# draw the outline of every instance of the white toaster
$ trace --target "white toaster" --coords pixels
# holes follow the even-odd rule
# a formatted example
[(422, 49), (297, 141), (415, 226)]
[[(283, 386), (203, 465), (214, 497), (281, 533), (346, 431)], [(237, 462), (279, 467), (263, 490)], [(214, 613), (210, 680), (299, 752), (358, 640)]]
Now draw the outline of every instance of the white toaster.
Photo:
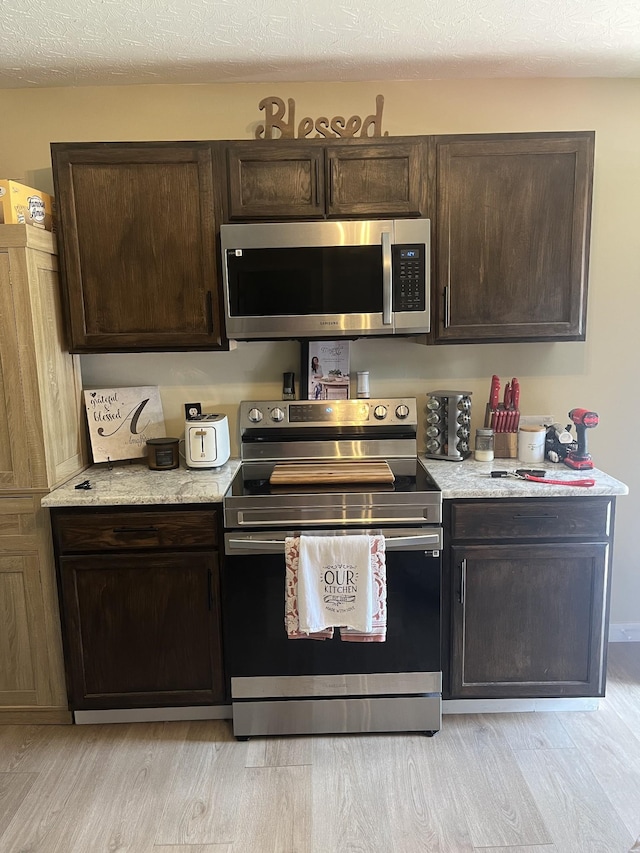
[(227, 462), (230, 456), (230, 441), (228, 420), (226, 414), (203, 414), (185, 421), (185, 457), (187, 466), (192, 468), (203, 467), (218, 467)]

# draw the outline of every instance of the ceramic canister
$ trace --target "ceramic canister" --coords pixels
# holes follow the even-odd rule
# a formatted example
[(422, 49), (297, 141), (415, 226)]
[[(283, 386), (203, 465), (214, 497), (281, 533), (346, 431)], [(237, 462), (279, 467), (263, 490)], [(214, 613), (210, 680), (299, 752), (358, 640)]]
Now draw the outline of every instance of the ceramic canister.
[(546, 428), (540, 425), (521, 425), (518, 432), (518, 461), (529, 464), (544, 462), (545, 454)]

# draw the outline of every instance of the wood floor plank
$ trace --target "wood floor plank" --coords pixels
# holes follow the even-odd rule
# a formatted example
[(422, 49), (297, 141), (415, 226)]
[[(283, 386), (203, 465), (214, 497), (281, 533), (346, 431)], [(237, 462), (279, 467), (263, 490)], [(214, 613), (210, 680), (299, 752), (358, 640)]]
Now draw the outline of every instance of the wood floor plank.
[(472, 849), (465, 818), (448, 784), (447, 773), (452, 769), (446, 763), (448, 750), (446, 737), (430, 739), (419, 736), (320, 737), (314, 741), (313, 784), (313, 853), (336, 851), (415, 853), (470, 853)]
[(640, 731), (640, 704), (638, 700), (640, 692), (640, 643), (615, 643), (610, 645), (608, 652), (608, 681), (606, 693), (606, 701), (613, 704), (617, 713), (621, 716), (632, 731)]
[(104, 763), (94, 789), (86, 800), (82, 795), (75, 802), (76, 808), (81, 808), (82, 820), (67, 821), (60, 831), (52, 835), (56, 841), (55, 853), (100, 853), (104, 850), (122, 853), (149, 853), (153, 846), (153, 839), (158, 818), (166, 802), (179, 753), (174, 744), (185, 741), (189, 726), (188, 722), (132, 724), (121, 727), (121, 733)]
[(571, 737), (575, 745), (580, 751), (582, 758), (587, 765), (633, 837), (640, 834), (640, 738), (638, 733), (631, 730), (617, 711), (613, 700), (602, 701), (598, 710), (591, 712), (573, 712), (563, 715), (564, 724), (571, 733)]
[(465, 768), (463, 777), (458, 778), (456, 789), (466, 816), (474, 847), (497, 847), (546, 845), (554, 841), (524, 779), (515, 756), (501, 730), (500, 715), (457, 715), (454, 723), (446, 723), (454, 726), (456, 763)]
[(252, 768), (246, 771), (240, 803), (237, 808), (240, 818), (235, 841), (232, 847), (233, 853), (311, 853), (311, 766)]
[(76, 730), (73, 737), (65, 743), (65, 748), (59, 752), (46, 769), (42, 769), (0, 840), (1, 853), (54, 853), (57, 848), (57, 837), (64, 833), (67, 821), (83, 821), (83, 809), (92, 798), (104, 764), (121, 735), (121, 728), (114, 726), (100, 726), (89, 732)]
[(33, 773), (6, 773), (0, 772), (0, 838), (6, 829), (14, 815), (28, 793), (37, 778), (37, 774)]
[(281, 738), (257, 738), (248, 742), (246, 765), (248, 767), (288, 766), (309, 765), (312, 761), (312, 739), (308, 737), (285, 737)]
[(626, 828), (586, 763), (580, 748), (545, 750), (522, 750), (515, 753), (522, 772), (551, 831), (554, 844), (564, 853), (628, 853), (633, 843), (634, 837)]
[[(314, 743), (312, 821), (313, 832), (312, 853), (324, 853), (328, 851), (357, 851), (361, 853), (372, 853), (377, 850), (393, 849), (392, 842), (391, 814), (396, 803), (394, 792), (395, 768), (385, 767), (386, 748), (382, 737), (363, 738), (345, 736), (337, 738), (319, 737)], [(385, 771), (390, 771), (393, 778), (384, 780)]]
[(520, 713), (500, 714), (500, 731), (512, 749), (570, 748), (574, 745), (567, 729), (562, 725), (562, 715), (550, 712), (520, 712)]
[(10, 725), (0, 726), (0, 772), (36, 772), (45, 769), (63, 753), (76, 747), (74, 745), (83, 739), (76, 726), (56, 726)]
[(247, 774), (245, 767), (248, 744), (236, 742), (227, 723), (223, 721), (209, 720), (190, 723), (187, 737), (181, 747), (166, 806), (157, 826), (155, 845), (231, 844), (235, 839), (239, 823), (248, 818), (238, 812), (238, 804)]

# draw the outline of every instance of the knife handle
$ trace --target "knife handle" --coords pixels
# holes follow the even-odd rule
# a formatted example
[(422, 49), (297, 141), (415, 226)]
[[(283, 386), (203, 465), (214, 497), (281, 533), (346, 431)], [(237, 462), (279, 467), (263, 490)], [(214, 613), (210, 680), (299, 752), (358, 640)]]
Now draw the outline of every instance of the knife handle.
[(511, 382), (512, 398), (512, 408), (516, 410), (520, 409), (519, 408), (520, 392), (520, 387), (518, 379), (514, 377)]

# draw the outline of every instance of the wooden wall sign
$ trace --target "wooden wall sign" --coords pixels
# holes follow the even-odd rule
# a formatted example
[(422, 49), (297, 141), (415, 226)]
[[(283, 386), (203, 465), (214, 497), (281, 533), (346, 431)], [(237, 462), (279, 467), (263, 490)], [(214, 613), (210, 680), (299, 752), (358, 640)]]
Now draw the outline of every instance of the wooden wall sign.
[(136, 458), (146, 456), (146, 441), (150, 438), (166, 436), (162, 406), (158, 386), (133, 387), (89, 390), (84, 391), (85, 404), (94, 463)]
[(342, 116), (327, 117), (321, 116), (315, 119), (304, 117), (296, 125), (295, 116), (296, 106), (294, 98), (289, 98), (286, 105), (283, 99), (273, 96), (262, 99), (257, 107), (265, 112), (265, 123), (256, 126), (255, 137), (268, 139), (277, 138), (307, 138), (315, 131), (314, 138), (356, 137), (375, 137), (388, 136), (388, 132), (382, 132), (382, 115), (384, 100), (383, 95), (376, 95), (376, 112), (363, 118), (357, 115), (353, 115), (347, 119)]

